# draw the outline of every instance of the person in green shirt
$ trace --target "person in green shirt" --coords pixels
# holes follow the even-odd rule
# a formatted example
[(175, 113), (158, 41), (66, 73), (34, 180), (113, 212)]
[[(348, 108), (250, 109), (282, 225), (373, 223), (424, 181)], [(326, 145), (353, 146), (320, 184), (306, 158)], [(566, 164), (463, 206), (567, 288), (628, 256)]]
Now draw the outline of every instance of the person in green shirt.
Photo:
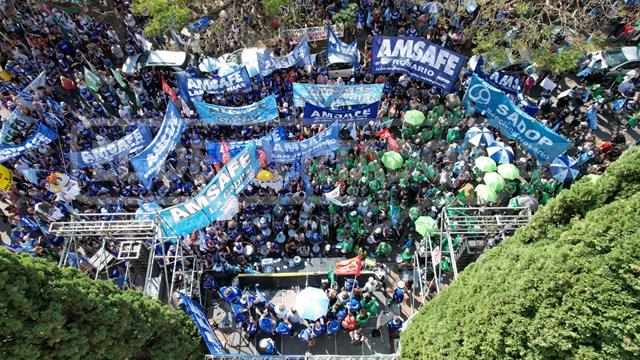
[(454, 141), (456, 141), (460, 139), (460, 129), (457, 127), (453, 127), (455, 128), (449, 128), (448, 133), (447, 131), (446, 141), (450, 143)]
[(361, 301), (361, 305), (362, 309), (366, 310), (369, 314), (376, 315), (377, 315), (378, 311), (378, 305), (376, 299), (373, 297), (368, 293), (365, 293)]
[(371, 318), (371, 315), (365, 308), (361, 309), (356, 317), (356, 321), (358, 326), (361, 327), (365, 326)]
[(390, 254), (392, 247), (388, 242), (383, 241), (381, 242), (380, 242), (375, 251), (374, 256), (377, 258), (381, 258), (379, 257), (385, 258)]

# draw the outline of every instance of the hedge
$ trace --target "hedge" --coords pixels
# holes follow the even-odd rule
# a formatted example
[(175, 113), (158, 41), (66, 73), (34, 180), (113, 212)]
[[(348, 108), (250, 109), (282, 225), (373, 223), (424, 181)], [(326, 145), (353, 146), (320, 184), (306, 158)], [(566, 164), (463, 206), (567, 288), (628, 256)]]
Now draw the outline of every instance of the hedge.
[(100, 280), (95, 281), (75, 269), (61, 269), (44, 260), (25, 256), (18, 256), (0, 247), (0, 358), (5, 359), (181, 359), (202, 357), (204, 353), (200, 338), (192, 321), (184, 312), (170, 307), (134, 291), (121, 291), (113, 283)]
[(579, 181), (540, 210), (529, 224), (466, 268), (457, 280), (432, 301), (424, 306), (401, 336), (401, 354), (404, 359), (640, 359), (640, 147), (626, 151), (599, 179), (586, 178)]

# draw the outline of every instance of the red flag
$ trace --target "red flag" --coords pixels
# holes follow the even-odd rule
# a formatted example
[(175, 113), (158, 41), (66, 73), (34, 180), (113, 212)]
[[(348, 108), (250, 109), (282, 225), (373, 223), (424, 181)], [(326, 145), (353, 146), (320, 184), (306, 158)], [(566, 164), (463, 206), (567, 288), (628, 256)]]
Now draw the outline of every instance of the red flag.
[(262, 168), (266, 168), (267, 164), (267, 162), (266, 155), (264, 151), (258, 148), (257, 153), (259, 161), (259, 166)]
[(227, 164), (230, 160), (231, 159), (230, 155), (229, 148), (228, 144), (224, 140), (221, 142), (222, 158), (223, 165)]
[(362, 265), (362, 255), (358, 255), (357, 260), (357, 264), (356, 268), (355, 277), (359, 277), (361, 275)]
[(164, 79), (163, 77), (161, 80), (162, 88), (163, 92), (170, 96), (173, 102), (177, 104), (178, 102), (176, 94), (174, 90), (168, 85)]
[(379, 131), (377, 135), (381, 138), (387, 141), (390, 146), (392, 150), (399, 150), (400, 148), (397, 143), (395, 139), (388, 129), (386, 128)]

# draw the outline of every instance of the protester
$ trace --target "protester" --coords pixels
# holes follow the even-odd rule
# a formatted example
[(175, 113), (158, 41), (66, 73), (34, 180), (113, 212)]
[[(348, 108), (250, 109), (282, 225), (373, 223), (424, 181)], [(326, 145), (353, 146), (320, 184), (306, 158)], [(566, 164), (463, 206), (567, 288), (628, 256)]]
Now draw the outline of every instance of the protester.
[[(331, 128), (325, 124), (303, 125), (304, 110), (294, 102), (293, 83), (354, 86), (381, 83), (383, 92), (375, 119), (345, 126), (339, 132), (340, 147), (287, 164), (266, 161), (261, 168), (275, 178), (269, 181), (253, 180), (238, 197), (238, 210), (226, 220), (215, 221), (182, 237), (162, 251), (163, 266), (170, 262), (165, 252), (199, 257), (206, 272), (229, 275), (265, 271), (261, 260), (281, 258), (296, 267), (309, 258), (361, 256), (383, 263), (396, 258), (400, 269), (412, 269), (421, 238), (414, 223), (421, 215), (437, 219), (447, 206), (508, 206), (523, 195), (542, 205), (572, 183), (556, 179), (546, 165), (536, 165), (536, 158), (520, 144), (502, 136), (475, 102), (466, 107), (460, 103), (475, 71), (468, 70), (449, 92), (405, 74), (374, 74), (371, 70), (373, 35), (421, 36), (463, 54), (470, 43), (463, 30), (474, 20), (472, 15), (441, 24), (438, 14), (410, 4), (391, 1), (357, 1), (355, 34), (365, 54), (349, 79), (333, 78), (326, 67), (295, 65), (251, 78), (247, 89), (204, 93), (201, 98), (206, 106), (246, 107), (274, 95), (277, 105), (277, 116), (269, 122), (239, 126), (211, 125), (199, 117), (188, 93), (181, 92), (177, 75), (166, 68), (143, 68), (129, 76), (120, 70), (127, 57), (144, 51), (146, 45), (141, 34), (146, 19), (132, 16), (128, 2), (118, 2), (114, 10), (127, 27), (128, 36), (83, 13), (72, 14), (44, 5), (16, 2), (3, 7), (3, 34), (0, 44), (6, 59), (2, 68), (10, 78), (1, 82), (3, 108), (13, 115), (3, 118), (0, 142), (2, 149), (19, 147), (46, 127), (54, 134), (47, 143), (1, 161), (15, 176), (7, 197), (0, 200), (9, 207), (0, 216), (12, 225), (10, 250), (58, 260), (64, 240), (48, 232), (50, 222), (70, 220), (72, 214), (136, 212), (145, 203), (165, 208), (188, 201), (201, 191), (233, 157), (228, 149), (236, 143), (277, 134), (282, 143), (308, 141)], [(576, 157), (580, 174), (602, 173), (627, 144), (627, 136), (638, 124), (638, 71), (633, 70), (616, 80), (616, 87), (584, 79), (560, 99), (547, 89), (536, 97), (537, 79), (522, 72), (522, 102), (539, 105), (534, 118), (573, 143), (567, 154)], [(307, 323), (295, 309), (270, 303), (258, 289), (254, 295), (223, 283), (210, 282), (208, 288), (239, 308), (238, 319), (250, 337), (260, 332), (298, 337), (311, 345), (322, 333), (335, 334), (339, 323), (355, 344), (363, 341), (362, 329), (380, 312), (375, 292), (386, 291), (385, 269), (361, 287), (355, 279), (327, 291), (331, 304), (327, 317)], [(175, 104), (187, 125), (150, 183), (141, 180), (130, 160), (145, 147), (94, 163), (71, 155), (110, 145), (128, 136), (140, 138), (139, 129), (149, 128), (149, 141), (161, 130), (167, 104)], [(495, 200), (482, 200), (472, 189), (483, 183), (485, 174), (475, 163), (480, 156), (489, 156), (489, 146), (497, 143), (512, 150), (506, 161), (519, 169), (518, 176), (504, 180)], [(222, 53), (239, 49), (239, 24), (231, 24), (229, 33), (202, 40)], [(610, 138), (595, 138), (600, 125), (611, 112), (619, 118)], [(401, 280), (389, 295), (394, 304), (402, 304), (412, 291)], [(338, 12), (346, 2), (321, 1), (313, 4), (325, 17)], [(467, 135), (475, 128), (488, 129), (494, 142), (475, 142)], [(443, 253), (442, 269), (450, 273), (451, 253), (459, 249), (461, 238)], [(396, 167), (386, 166), (386, 152), (396, 150), (403, 163)], [(638, 27), (627, 23), (618, 37), (637, 38)], [(202, 78), (220, 76), (217, 71), (201, 73), (193, 63), (185, 71)], [(282, 38), (276, 54), (284, 55), (298, 45)], [(414, 110), (425, 116), (422, 124), (410, 125), (406, 115)], [(221, 158), (206, 151), (207, 141), (220, 144)], [(496, 246), (503, 234), (487, 235), (487, 247)], [(398, 316), (388, 325), (396, 333), (403, 322)], [(270, 337), (262, 351), (273, 353), (275, 346)], [(112, 276), (113, 281), (124, 287), (122, 276)], [(243, 21), (256, 21), (251, 13)], [(172, 42), (162, 38), (156, 45)]]

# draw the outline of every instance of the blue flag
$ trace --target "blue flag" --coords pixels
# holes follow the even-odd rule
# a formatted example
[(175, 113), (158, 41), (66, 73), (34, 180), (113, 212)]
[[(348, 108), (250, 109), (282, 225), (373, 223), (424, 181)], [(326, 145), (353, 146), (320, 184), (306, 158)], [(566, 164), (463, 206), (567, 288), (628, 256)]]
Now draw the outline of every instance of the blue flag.
[(305, 36), (301, 42), (290, 53), (283, 57), (279, 58), (275, 57), (270, 53), (258, 54), (258, 63), (261, 76), (267, 76), (276, 70), (289, 68), (298, 65), (311, 65), (311, 55), (307, 37)]
[(336, 35), (334, 31), (332, 26), (327, 26), (327, 56), (331, 63), (333, 59), (340, 60), (345, 62), (349, 62), (355, 65), (359, 65), (359, 54), (357, 46), (357, 40), (354, 40), (351, 44), (347, 44), (341, 41)]
[(219, 339), (218, 339), (211, 326), (206, 315), (203, 307), (184, 293), (180, 292), (180, 298), (184, 305), (186, 311), (193, 319), (211, 355), (222, 355), (227, 353)]
[(138, 176), (142, 184), (148, 189), (150, 189), (154, 178), (159, 173), (169, 154), (175, 147), (178, 143), (182, 134), (186, 127), (182, 117), (178, 108), (170, 101), (162, 124), (156, 136), (151, 143), (142, 151), (130, 160), (130, 161)]
[(498, 128), (503, 135), (518, 142), (543, 164), (551, 161), (568, 149), (572, 143), (560, 135), (556, 133), (521, 110), (510, 100), (506, 94), (491, 85), (476, 75), (473, 75), (462, 104), (468, 109), (472, 107), (477, 111), (485, 113), (491, 126)]
[(595, 130), (597, 129), (597, 111), (595, 106), (593, 106), (585, 113), (585, 117), (589, 125), (590, 129)]

